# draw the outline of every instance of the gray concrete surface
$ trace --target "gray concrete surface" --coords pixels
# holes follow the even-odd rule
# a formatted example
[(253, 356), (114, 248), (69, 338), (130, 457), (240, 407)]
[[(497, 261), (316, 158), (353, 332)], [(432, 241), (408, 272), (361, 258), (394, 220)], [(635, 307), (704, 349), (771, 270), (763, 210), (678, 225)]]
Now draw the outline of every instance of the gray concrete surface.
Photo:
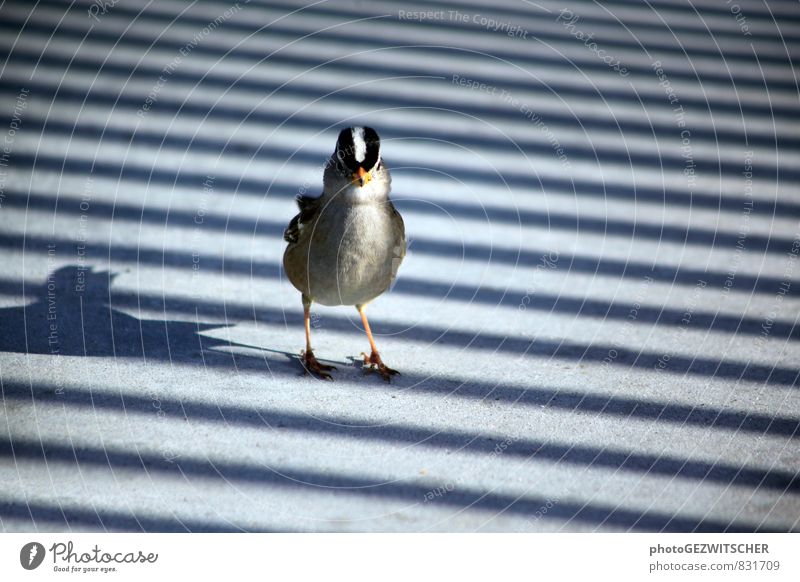
[[(798, 276), (800, 123), (796, 72), (791, 59), (800, 54), (800, 17), (793, 2), (717, 2), (500, 2), (489, 7), (469, 0), (413, 4), (386, 2), (199, 2), (126, 0), (111, 5), (7, 2), (0, 7), (2, 187), (0, 230), (0, 528), (6, 531), (125, 530), (166, 531), (797, 531), (800, 509)], [(385, 360), (404, 374), (389, 385), (356, 364), (367, 343), (354, 309), (321, 307), (314, 314), (316, 355), (339, 366), (332, 384), (303, 376), (296, 358), (303, 343), (301, 300), (281, 272), (282, 229), (294, 213), (297, 192), (316, 193), (339, 127), (357, 123), (378, 128), (394, 179), (394, 196), (406, 222), (411, 247), (395, 288), (368, 308)], [(424, 22), (409, 12), (438, 11)]]

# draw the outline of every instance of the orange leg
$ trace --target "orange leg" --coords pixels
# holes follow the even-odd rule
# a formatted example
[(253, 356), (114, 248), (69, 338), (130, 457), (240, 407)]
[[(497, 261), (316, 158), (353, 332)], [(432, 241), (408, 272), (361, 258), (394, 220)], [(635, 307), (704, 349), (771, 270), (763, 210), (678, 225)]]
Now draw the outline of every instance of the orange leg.
[(366, 370), (377, 370), (386, 381), (390, 381), (391, 376), (400, 374), (398, 371), (390, 368), (383, 363), (374, 340), (368, 320), (365, 311), (365, 306), (361, 305), (356, 307), (361, 317), (371, 348), (371, 353), (368, 357), (365, 353), (361, 353), (364, 357), (364, 365)]
[(310, 304), (305, 306), (304, 307), (304, 322), (306, 342), (306, 352), (308, 353), (312, 352), (311, 343), (310, 317)]
[(311, 348), (310, 329), (310, 311), (311, 301), (307, 297), (303, 296), (304, 312), (304, 323), (306, 339), (306, 347), (305, 351), (301, 353), (302, 361), (304, 367), (307, 373), (312, 373), (316, 374), (321, 378), (328, 380), (333, 380), (330, 371), (337, 369), (333, 366), (321, 364), (315, 357)]

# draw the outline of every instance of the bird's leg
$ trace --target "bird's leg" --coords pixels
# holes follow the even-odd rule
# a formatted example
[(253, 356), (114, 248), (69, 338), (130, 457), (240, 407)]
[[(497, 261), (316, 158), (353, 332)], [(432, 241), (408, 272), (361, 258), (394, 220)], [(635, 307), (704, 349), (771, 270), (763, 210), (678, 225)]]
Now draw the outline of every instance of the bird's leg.
[(390, 381), (391, 376), (399, 374), (398, 371), (390, 368), (383, 363), (373, 338), (372, 334), (365, 312), (365, 306), (361, 305), (356, 307), (361, 317), (371, 348), (371, 353), (368, 357), (366, 353), (361, 353), (364, 357), (364, 365), (367, 370), (377, 370), (386, 381)]
[(301, 352), (302, 362), (307, 373), (315, 373), (320, 377), (327, 380), (334, 380), (329, 372), (336, 369), (334, 366), (322, 364), (315, 357), (311, 348), (310, 333), (310, 311), (311, 301), (305, 296), (303, 296), (304, 314), (304, 321), (306, 340), (306, 348), (304, 352)]

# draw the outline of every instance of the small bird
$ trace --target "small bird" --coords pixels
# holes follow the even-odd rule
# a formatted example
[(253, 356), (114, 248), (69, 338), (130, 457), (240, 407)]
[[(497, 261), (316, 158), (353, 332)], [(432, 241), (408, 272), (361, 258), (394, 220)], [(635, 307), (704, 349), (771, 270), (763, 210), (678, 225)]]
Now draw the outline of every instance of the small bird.
[(322, 364), (315, 358), (310, 341), (310, 310), (313, 302), (328, 306), (354, 305), (360, 315), (371, 347), (371, 354), (362, 353), (366, 370), (376, 370), (387, 381), (398, 372), (384, 364), (376, 346), (365, 312), (366, 305), (389, 288), (406, 253), (406, 239), (403, 219), (389, 199), (391, 180), (389, 171), (381, 158), (380, 140), (376, 131), (369, 127), (356, 126), (340, 131), (335, 149), (324, 170), (322, 195), (317, 198), (299, 196), (297, 200), (300, 211), (290, 222), (284, 233), (284, 240), (289, 243), (284, 253), (283, 264), (289, 280), (302, 294), (306, 340), (306, 348), (301, 354), (305, 370), (325, 379), (332, 379), (330, 372), (336, 367)]

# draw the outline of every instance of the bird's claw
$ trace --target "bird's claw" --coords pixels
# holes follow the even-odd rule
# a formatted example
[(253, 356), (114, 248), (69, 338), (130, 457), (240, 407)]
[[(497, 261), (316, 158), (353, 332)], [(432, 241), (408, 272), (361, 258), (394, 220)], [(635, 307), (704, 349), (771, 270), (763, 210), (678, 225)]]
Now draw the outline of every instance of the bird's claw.
[(323, 364), (318, 361), (311, 350), (301, 352), (301, 361), (306, 373), (309, 374), (315, 374), (325, 380), (329, 380), (334, 381), (330, 371), (338, 369), (335, 366)]
[(364, 358), (364, 362), (363, 366), (365, 373), (375, 370), (388, 382), (390, 381), (392, 376), (397, 375), (401, 375), (399, 371), (390, 368), (383, 363), (381, 357), (377, 352), (372, 352), (369, 356), (363, 352), (361, 354)]

